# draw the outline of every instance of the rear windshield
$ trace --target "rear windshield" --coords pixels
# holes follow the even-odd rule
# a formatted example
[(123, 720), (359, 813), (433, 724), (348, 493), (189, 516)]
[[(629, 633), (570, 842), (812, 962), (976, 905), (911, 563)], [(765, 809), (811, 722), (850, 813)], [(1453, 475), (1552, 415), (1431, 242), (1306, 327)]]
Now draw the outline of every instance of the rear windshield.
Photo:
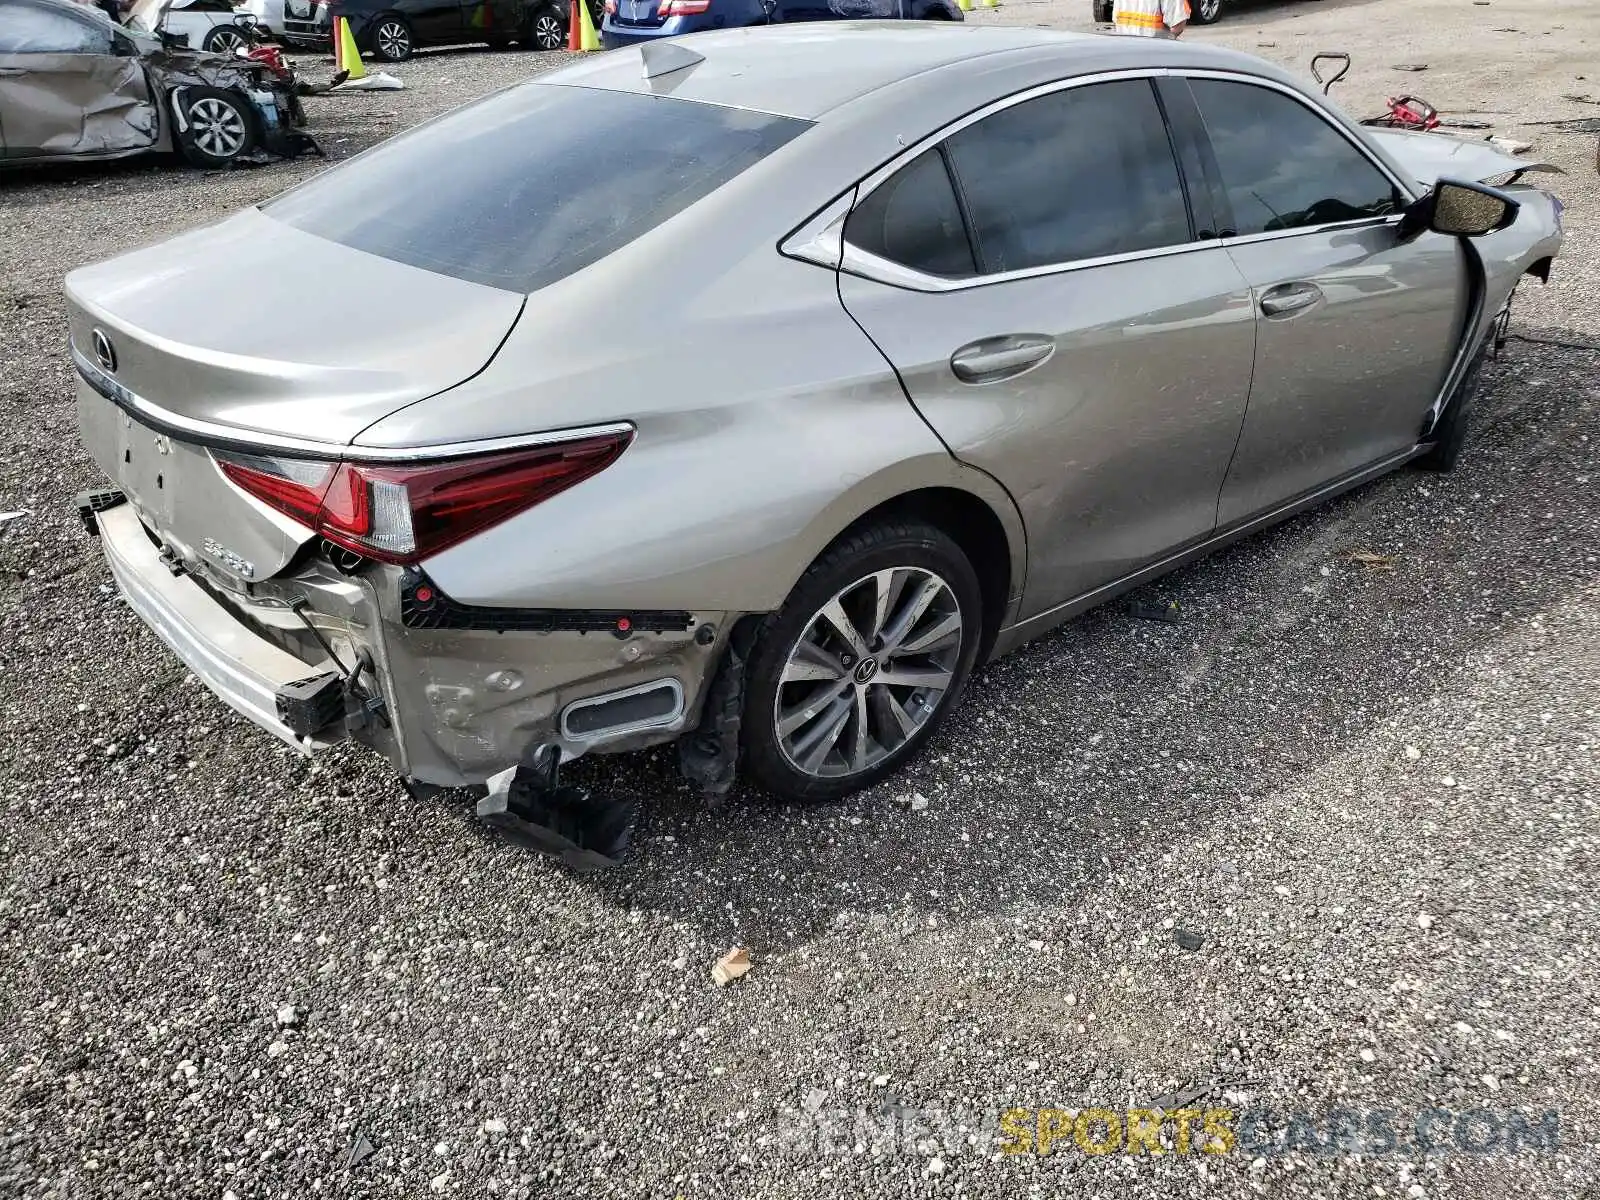
[(560, 85), (524, 84), (448, 114), (324, 174), (261, 206), (270, 216), (300, 230), (356, 249), (449, 276), (519, 293), (536, 291), (608, 255), (701, 199), (809, 127), (797, 119), (664, 97)]

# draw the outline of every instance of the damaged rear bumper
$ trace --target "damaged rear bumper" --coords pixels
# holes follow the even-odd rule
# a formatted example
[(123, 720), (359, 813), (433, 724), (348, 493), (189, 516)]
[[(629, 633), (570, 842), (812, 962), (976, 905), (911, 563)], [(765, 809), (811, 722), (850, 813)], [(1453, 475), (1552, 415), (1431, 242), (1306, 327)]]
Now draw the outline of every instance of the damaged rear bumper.
[(345, 738), (344, 729), (330, 727), (309, 738), (298, 735), (279, 719), (277, 697), (282, 690), (308, 676), (308, 664), (262, 638), (236, 620), (193, 579), (173, 574), (144, 530), (135, 508), (125, 503), (96, 515), (105, 558), (118, 588), (132, 610), (202, 682), (233, 709), (303, 752), (321, 749)]
[(613, 612), (520, 612), (437, 603), (424, 612), (415, 602), (420, 573), (366, 562), (351, 574), (311, 548), (289, 571), (238, 592), (207, 579), (208, 569), (150, 531), (131, 500), (84, 514), (98, 533), (115, 582), (131, 608), (205, 685), (238, 713), (307, 754), (348, 739), (379, 752), (405, 777), (442, 788), (478, 785), (521, 763), (541, 747), (557, 747), (564, 762), (590, 752), (610, 753), (670, 742), (697, 726), (707, 683), (726, 643), (727, 613), (686, 614), (669, 629)]

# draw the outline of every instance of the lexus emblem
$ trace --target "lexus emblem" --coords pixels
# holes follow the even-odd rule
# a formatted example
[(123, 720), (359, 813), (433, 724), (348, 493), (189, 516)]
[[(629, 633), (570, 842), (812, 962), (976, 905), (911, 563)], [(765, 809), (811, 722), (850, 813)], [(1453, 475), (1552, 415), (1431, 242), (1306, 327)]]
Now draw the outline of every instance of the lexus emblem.
[(108, 337), (103, 330), (96, 328), (93, 332), (92, 338), (95, 357), (101, 368), (109, 374), (114, 374), (117, 368), (117, 358), (113, 347)]

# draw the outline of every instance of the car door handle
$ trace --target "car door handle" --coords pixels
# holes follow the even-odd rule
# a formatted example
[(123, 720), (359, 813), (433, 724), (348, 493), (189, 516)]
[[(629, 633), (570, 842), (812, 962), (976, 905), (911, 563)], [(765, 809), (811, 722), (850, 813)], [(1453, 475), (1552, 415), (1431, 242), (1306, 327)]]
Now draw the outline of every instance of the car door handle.
[(952, 355), (950, 363), (953, 373), (963, 382), (975, 384), (989, 383), (1017, 376), (1042, 364), (1054, 353), (1055, 340), (1041, 335), (1007, 335), (974, 342), (960, 348)]
[(1263, 314), (1269, 317), (1290, 315), (1315, 305), (1324, 295), (1314, 284), (1298, 282), (1280, 285), (1269, 290), (1261, 297), (1260, 308)]

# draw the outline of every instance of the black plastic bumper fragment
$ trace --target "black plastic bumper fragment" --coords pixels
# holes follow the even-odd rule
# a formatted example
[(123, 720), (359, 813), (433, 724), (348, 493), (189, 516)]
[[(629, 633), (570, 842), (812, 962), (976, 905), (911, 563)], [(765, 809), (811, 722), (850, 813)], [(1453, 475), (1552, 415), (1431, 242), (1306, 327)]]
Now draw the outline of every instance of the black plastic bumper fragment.
[(451, 599), (420, 570), (408, 568), (401, 583), (401, 614), (403, 626), (420, 629), (455, 629), (503, 632), (507, 631), (605, 633), (624, 639), (636, 632), (686, 632), (693, 625), (693, 614), (686, 611), (652, 610), (522, 609), (467, 605)]
[(724, 657), (708, 688), (698, 728), (677, 741), (680, 771), (685, 779), (699, 788), (709, 807), (716, 807), (732, 789), (737, 772), (747, 664), (764, 617), (751, 615), (740, 619), (732, 628)]
[(275, 694), (278, 717), (297, 737), (312, 737), (344, 716), (346, 707), (345, 679), (337, 673), (328, 672), (293, 682), (278, 689)]
[(126, 501), (126, 494), (117, 489), (91, 489), (77, 494), (74, 501), (76, 510), (88, 533), (94, 536), (98, 536), (97, 514), (114, 508)]
[(618, 866), (628, 848), (637, 812), (637, 801), (605, 799), (579, 787), (561, 784), (559, 777), (560, 750), (556, 745), (545, 745), (515, 769), (506, 783), (494, 789), (476, 806), (475, 815), (513, 841), (558, 858), (577, 871), (589, 871)]

